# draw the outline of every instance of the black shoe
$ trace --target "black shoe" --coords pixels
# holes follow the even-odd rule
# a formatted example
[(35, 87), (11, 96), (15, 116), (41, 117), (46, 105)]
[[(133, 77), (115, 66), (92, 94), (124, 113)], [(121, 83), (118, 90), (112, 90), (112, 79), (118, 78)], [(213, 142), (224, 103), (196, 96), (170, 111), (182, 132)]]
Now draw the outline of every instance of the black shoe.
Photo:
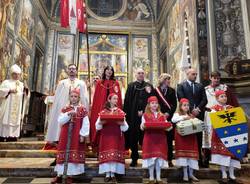
[(169, 165), (169, 167), (173, 167), (174, 166), (172, 162), (173, 161), (168, 161)]
[(50, 162), (50, 166), (55, 166), (56, 164), (56, 158), (51, 164)]
[(109, 182), (111, 179), (111, 177), (105, 177), (104, 180), (105, 183)]
[(136, 167), (137, 165), (137, 159), (135, 162), (133, 159), (130, 165), (130, 167)]
[(198, 164), (200, 168), (208, 168), (208, 165), (205, 164), (201, 161), (199, 161)]

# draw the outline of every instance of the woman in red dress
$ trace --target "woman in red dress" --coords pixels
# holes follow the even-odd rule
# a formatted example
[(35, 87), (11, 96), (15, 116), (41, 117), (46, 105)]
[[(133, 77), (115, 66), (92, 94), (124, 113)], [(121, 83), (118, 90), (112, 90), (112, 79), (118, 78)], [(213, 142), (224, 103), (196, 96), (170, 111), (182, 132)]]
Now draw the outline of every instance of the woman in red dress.
[(105, 103), (109, 94), (113, 93), (117, 94), (118, 98), (117, 107), (122, 108), (122, 100), (120, 87), (118, 82), (114, 77), (114, 70), (112, 66), (108, 65), (109, 66), (105, 67), (102, 77), (102, 79), (98, 81), (96, 85), (95, 92), (92, 102), (92, 106), (90, 120), (90, 134), (91, 142), (96, 144), (98, 142), (96, 134), (96, 130), (95, 125), (96, 122), (98, 117), (98, 113), (102, 110), (103, 110)]
[[(181, 136), (175, 129), (175, 151), (176, 165), (179, 166), (183, 167), (183, 174), (184, 172), (183, 180), (188, 182), (189, 178), (194, 181), (199, 181), (193, 174), (193, 169), (197, 170), (199, 169), (198, 162), (199, 155), (198, 150), (197, 138), (196, 134), (192, 134), (184, 136)], [(183, 97), (180, 101), (179, 106), (179, 112), (175, 113), (172, 119), (172, 123), (177, 123), (181, 121), (188, 120), (193, 118), (189, 111), (189, 100), (184, 98)], [(189, 175), (188, 177), (188, 172), (187, 170), (189, 167)]]
[[(111, 181), (116, 183), (115, 173), (120, 174), (125, 174), (125, 160), (124, 156), (125, 150), (125, 142), (123, 132), (127, 131), (128, 125), (125, 120), (125, 113), (121, 109), (117, 107), (118, 97), (115, 93), (112, 93), (108, 96), (108, 100), (105, 106), (104, 110), (101, 111), (98, 118), (96, 122), (96, 130), (100, 132), (99, 145), (99, 174), (106, 174), (105, 178), (105, 182)], [(104, 120), (104, 116), (109, 116), (110, 118)], [(116, 117), (119, 116), (119, 119)]]
[[(165, 115), (160, 112), (160, 107), (158, 103), (158, 100), (156, 96), (152, 96), (148, 98), (148, 103), (146, 107), (145, 112), (142, 117), (141, 129), (144, 130), (144, 136), (142, 148), (142, 155), (143, 159), (142, 166), (144, 168), (148, 168), (149, 170), (149, 183), (155, 183), (154, 178), (154, 168), (156, 171), (156, 182), (159, 183), (163, 183), (161, 179), (161, 168), (168, 168), (167, 153), (168, 149), (167, 145), (166, 128), (170, 129), (172, 127), (171, 123), (167, 122), (166, 117)], [(153, 129), (147, 128), (145, 127), (145, 123), (151, 123), (149, 124), (156, 123), (166, 123), (166, 127), (165, 128), (157, 129)]]

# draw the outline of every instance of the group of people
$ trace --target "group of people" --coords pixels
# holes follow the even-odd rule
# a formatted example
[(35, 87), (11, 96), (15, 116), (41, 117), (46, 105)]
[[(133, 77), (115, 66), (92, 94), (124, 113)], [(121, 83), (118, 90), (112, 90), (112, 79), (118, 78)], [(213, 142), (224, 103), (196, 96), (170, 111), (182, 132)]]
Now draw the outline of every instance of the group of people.
[[(190, 68), (187, 72), (187, 77), (185, 81), (178, 85), (176, 90), (170, 87), (171, 75), (164, 73), (160, 75), (158, 86), (154, 88), (153, 85), (144, 80), (144, 73), (143, 69), (138, 69), (136, 73), (136, 81), (129, 83), (125, 96), (124, 103), (122, 103), (121, 91), (117, 80), (115, 79), (113, 66), (106, 66), (100, 80), (96, 84), (95, 91), (92, 102), (92, 108), (89, 107), (87, 87), (84, 81), (77, 79), (77, 66), (71, 63), (68, 67), (68, 78), (59, 82), (55, 92), (52, 108), (49, 117), (48, 129), (46, 139), (50, 143), (58, 142), (55, 171), (59, 174), (51, 183), (59, 183), (64, 170), (64, 164), (66, 152), (68, 152), (69, 156), (67, 174), (71, 176), (84, 173), (85, 151), (85, 147), (89, 139), (94, 150), (98, 153), (99, 167), (99, 174), (105, 173), (105, 182), (116, 181), (115, 174), (125, 174), (125, 156), (126, 150), (131, 150), (131, 167), (137, 166), (139, 157), (138, 146), (142, 144), (142, 167), (149, 169), (149, 183), (164, 183), (161, 179), (161, 169), (173, 166), (173, 141), (175, 141), (175, 157), (176, 161), (175, 165), (183, 167), (183, 180), (187, 181), (190, 179), (194, 181), (199, 181), (193, 174), (193, 170), (197, 170), (201, 167), (208, 167), (210, 156), (212, 162), (221, 166), (223, 180), (227, 180), (226, 167), (229, 167), (229, 177), (235, 180), (234, 171), (234, 167), (240, 168), (240, 163), (227, 150), (220, 141), (214, 132), (206, 139), (210, 139), (210, 146), (203, 146), (204, 138), (202, 132), (185, 136), (181, 136), (176, 130), (176, 124), (182, 121), (197, 118), (204, 122), (205, 111), (207, 113), (238, 106), (237, 100), (228, 86), (224, 84), (220, 84), (220, 72), (212, 72), (210, 78), (211, 84), (206, 87), (196, 81), (197, 75), (197, 70)], [(3, 82), (0, 87), (0, 95), (3, 104), (7, 103), (12, 104), (11, 95), (16, 94), (13, 87), (8, 87), (7, 82)], [(146, 122), (165, 122), (167, 128), (158, 130), (151, 130), (146, 127)], [(0, 138), (6, 138), (6, 134), (3, 133), (2, 128), (3, 124), (9, 124), (10, 121), (3, 119), (5, 113), (0, 113)], [(70, 148), (66, 151), (67, 139), (69, 123), (73, 123)], [(220, 149), (214, 150), (219, 146), (225, 148), (223, 153)], [(68, 177), (68, 183), (72, 183), (72, 178)], [(20, 135), (8, 134), (7, 138), (13, 135), (17, 137)], [(11, 80), (17, 81), (19, 80), (13, 76)], [(177, 110), (177, 100), (180, 104)], [(156, 179), (154, 176), (154, 169), (156, 173)], [(103, 117), (111, 117), (106, 119)]]

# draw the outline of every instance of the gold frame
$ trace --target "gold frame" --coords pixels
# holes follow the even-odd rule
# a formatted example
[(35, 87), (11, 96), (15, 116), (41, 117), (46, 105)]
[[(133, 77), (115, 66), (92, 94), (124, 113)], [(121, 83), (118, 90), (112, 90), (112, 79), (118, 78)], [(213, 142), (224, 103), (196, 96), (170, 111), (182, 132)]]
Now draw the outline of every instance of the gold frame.
[[(131, 74), (132, 72), (132, 44), (132, 33), (127, 31), (105, 31), (107, 30), (102, 31), (93, 29), (88, 31), (88, 34), (106, 34), (123, 35), (127, 35), (128, 37), (128, 46), (126, 56), (127, 54), (127, 72), (122, 73), (120, 72), (115, 73), (115, 76), (119, 77), (123, 77), (123, 76), (127, 78), (127, 84), (132, 81), (133, 77), (132, 75), (128, 75), (129, 73)], [(78, 72), (78, 77), (79, 79), (80, 75), (86, 75), (89, 73), (87, 72)], [(111, 52), (103, 51), (107, 53), (104, 54), (117, 54), (119, 53), (113, 52)], [(78, 51), (82, 53), (87, 53), (87, 51), (80, 51), (79, 46), (78, 47)], [(90, 51), (90, 53), (97, 53), (97, 51)], [(91, 77), (93, 77), (91, 73), (90, 72)], [(79, 52), (78, 54), (80, 54)], [(125, 55), (125, 52), (124, 53)], [(120, 56), (120, 53), (119, 54)], [(125, 73), (127, 74), (124, 74)]]

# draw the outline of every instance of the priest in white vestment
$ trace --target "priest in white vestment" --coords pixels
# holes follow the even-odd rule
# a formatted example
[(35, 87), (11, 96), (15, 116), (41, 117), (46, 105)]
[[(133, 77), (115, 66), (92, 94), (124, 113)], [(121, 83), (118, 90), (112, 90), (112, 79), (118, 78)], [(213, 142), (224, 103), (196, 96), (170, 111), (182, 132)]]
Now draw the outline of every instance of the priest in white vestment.
[(20, 67), (16, 64), (10, 67), (10, 74), (11, 78), (3, 81), (0, 86), (0, 141), (16, 141), (20, 134), (22, 116), (22, 112), (24, 112), (23, 108), (25, 107), (25, 103), (27, 95), (24, 94), (24, 84), (20, 81), (20, 77), (22, 72)]
[(75, 64), (70, 64), (68, 67), (68, 74), (69, 78), (60, 81), (56, 89), (55, 93), (51, 110), (49, 115), (48, 122), (48, 128), (46, 138), (45, 140), (50, 143), (55, 142), (59, 140), (60, 130), (60, 125), (57, 120), (61, 112), (62, 108), (69, 104), (69, 95), (70, 89), (79, 88), (80, 90), (80, 101), (83, 106), (88, 110), (89, 107), (88, 96), (87, 88), (85, 82), (82, 80), (77, 79), (77, 68)]

